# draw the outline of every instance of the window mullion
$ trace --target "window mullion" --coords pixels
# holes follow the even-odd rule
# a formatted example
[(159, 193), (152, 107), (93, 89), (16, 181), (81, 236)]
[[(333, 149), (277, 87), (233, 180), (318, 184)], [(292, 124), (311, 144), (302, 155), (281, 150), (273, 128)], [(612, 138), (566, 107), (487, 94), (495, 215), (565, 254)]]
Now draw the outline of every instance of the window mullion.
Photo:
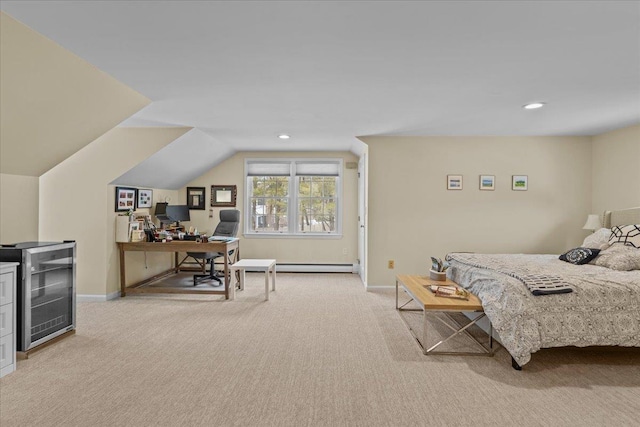
[(289, 227), (289, 233), (294, 234), (298, 233), (297, 227), (298, 227), (297, 221), (298, 215), (298, 196), (299, 186), (296, 174), (295, 166), (295, 161), (292, 161), (291, 163), (289, 185), (289, 209), (290, 219), (289, 223), (293, 225)]

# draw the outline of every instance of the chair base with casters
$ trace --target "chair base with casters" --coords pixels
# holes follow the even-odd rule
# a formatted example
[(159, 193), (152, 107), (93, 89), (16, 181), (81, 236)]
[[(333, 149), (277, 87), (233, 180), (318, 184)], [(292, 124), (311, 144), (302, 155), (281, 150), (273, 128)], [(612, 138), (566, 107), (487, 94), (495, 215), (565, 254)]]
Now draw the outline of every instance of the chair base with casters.
[[(220, 221), (215, 230), (212, 236), (229, 237), (236, 237), (237, 235), (240, 216), (240, 210), (230, 209), (228, 210), (220, 210)], [(196, 286), (199, 280), (202, 280), (206, 278), (218, 282), (218, 284), (213, 286), (221, 286), (222, 282), (220, 278), (216, 276), (216, 272), (214, 266), (214, 260), (217, 258), (224, 257), (226, 253), (210, 253), (187, 252), (187, 256), (191, 257), (197, 260), (199, 259), (203, 260), (203, 264), (208, 262), (210, 266), (209, 274), (196, 274), (193, 276), (194, 280), (194, 286)], [(227, 254), (230, 258), (234, 251), (232, 250)]]
[(208, 259), (209, 267), (209, 274), (193, 274), (193, 285), (195, 286), (199, 283), (197, 282), (207, 279), (217, 282), (217, 284), (213, 284), (213, 286), (217, 287), (222, 285), (222, 280), (216, 275), (216, 271), (214, 268), (214, 259), (219, 256), (223, 256), (225, 254), (209, 253), (195, 254), (189, 254), (196, 259), (196, 256), (204, 255), (203, 258), (206, 262)]

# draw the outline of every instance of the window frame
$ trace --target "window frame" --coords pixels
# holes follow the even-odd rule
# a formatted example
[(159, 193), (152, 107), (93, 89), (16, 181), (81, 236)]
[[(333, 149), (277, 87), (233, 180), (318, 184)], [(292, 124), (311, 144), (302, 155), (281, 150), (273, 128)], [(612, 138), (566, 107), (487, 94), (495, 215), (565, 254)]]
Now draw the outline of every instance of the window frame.
[[(246, 158), (244, 164), (245, 193), (244, 202), (244, 237), (251, 238), (318, 238), (329, 239), (342, 238), (343, 212), (342, 204), (343, 188), (343, 158)], [(336, 206), (336, 226), (334, 232), (299, 231), (297, 222), (299, 211), (299, 182), (295, 166), (300, 163), (338, 163), (338, 174), (336, 180), (335, 202)], [(252, 193), (251, 178), (248, 174), (249, 165), (253, 163), (289, 163), (289, 180), (287, 208), (288, 232), (271, 232), (251, 230), (252, 219), (251, 204)]]

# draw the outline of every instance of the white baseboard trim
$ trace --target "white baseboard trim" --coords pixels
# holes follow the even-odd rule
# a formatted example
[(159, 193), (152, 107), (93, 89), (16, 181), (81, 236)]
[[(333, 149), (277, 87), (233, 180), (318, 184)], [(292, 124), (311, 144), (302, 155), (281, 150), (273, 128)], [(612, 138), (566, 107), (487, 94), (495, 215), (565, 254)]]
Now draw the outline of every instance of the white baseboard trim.
[[(357, 273), (358, 269), (358, 264), (301, 264), (281, 263), (277, 263), (276, 268), (276, 272), (297, 272), (320, 273)], [(252, 271), (251, 269), (247, 269), (247, 271)]]
[(106, 295), (81, 294), (76, 294), (76, 302), (103, 302), (115, 299), (120, 297), (120, 291), (116, 291)]

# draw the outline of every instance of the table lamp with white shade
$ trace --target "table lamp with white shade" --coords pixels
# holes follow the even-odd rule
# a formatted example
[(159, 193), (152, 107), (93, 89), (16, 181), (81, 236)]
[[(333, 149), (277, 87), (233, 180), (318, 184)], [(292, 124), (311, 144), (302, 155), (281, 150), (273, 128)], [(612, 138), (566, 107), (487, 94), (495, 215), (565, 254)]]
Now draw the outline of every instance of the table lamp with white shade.
[(595, 214), (589, 214), (586, 222), (584, 226), (583, 225), (583, 229), (588, 230), (592, 232), (601, 228), (602, 228), (602, 222), (601, 224), (599, 215)]

